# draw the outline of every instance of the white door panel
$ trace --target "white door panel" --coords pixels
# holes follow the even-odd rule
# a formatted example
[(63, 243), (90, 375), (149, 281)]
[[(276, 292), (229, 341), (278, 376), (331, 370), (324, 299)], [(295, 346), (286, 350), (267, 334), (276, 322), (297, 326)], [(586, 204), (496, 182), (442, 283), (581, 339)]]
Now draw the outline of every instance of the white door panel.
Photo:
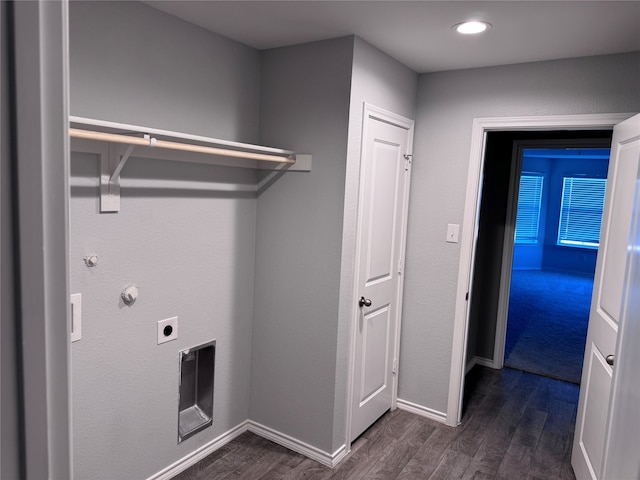
[(610, 405), (613, 371), (611, 364), (615, 354), (624, 295), (626, 289), (625, 274), (627, 259), (627, 247), (629, 242), (640, 155), (640, 115), (623, 122), (614, 128), (599, 252), (594, 280), (594, 291), (590, 314), (580, 395), (572, 455), (572, 464), (578, 480), (589, 479), (602, 480)]
[(386, 305), (363, 316), (363, 333), (362, 376), (360, 395), (360, 406), (376, 398), (386, 403), (386, 396), (377, 395), (386, 388), (388, 379), (386, 373), (388, 373), (390, 328), (390, 305)]
[(609, 224), (606, 229), (610, 233), (606, 243), (607, 250), (604, 254), (604, 268), (601, 290), (600, 307), (614, 319), (618, 319), (620, 314), (622, 286), (624, 279), (627, 251), (628, 235), (630, 228), (635, 186), (635, 176), (637, 171), (640, 148), (640, 142), (630, 143), (619, 147), (615, 178), (616, 184), (613, 188), (613, 195), (612, 204), (616, 206), (610, 213)]
[(360, 202), (358, 218), (358, 234), (356, 258), (356, 301), (363, 297), (372, 304), (356, 306), (357, 313), (354, 328), (353, 384), (352, 389), (350, 435), (351, 442), (392, 406), (395, 386), (393, 368), (394, 364), (400, 307), (401, 277), (399, 266), (404, 254), (404, 244), (410, 156), (413, 122), (392, 115), (388, 118), (374, 107), (366, 106), (365, 113), (360, 179)]
[(372, 148), (371, 178), (373, 185), (369, 192), (368, 202), (370, 203), (367, 233), (367, 244), (368, 250), (366, 284), (367, 286), (379, 281), (394, 281), (392, 272), (396, 239), (396, 225), (399, 184), (401, 180), (400, 175), (404, 161), (402, 149), (403, 144), (389, 144), (379, 138), (374, 138)]
[(585, 359), (588, 363), (587, 383), (590, 388), (585, 391), (584, 412), (582, 425), (581, 446), (584, 455), (589, 461), (594, 472), (601, 471), (603, 451), (602, 447), (606, 423), (608, 404), (608, 396), (600, 394), (600, 392), (609, 392), (611, 385), (612, 371), (601, 351), (592, 343), (588, 349), (588, 354)]
[(627, 248), (627, 258), (625, 296), (621, 313), (621, 321), (617, 347), (608, 426), (607, 443), (605, 447), (604, 472), (603, 479), (608, 480), (640, 478), (640, 458), (637, 454), (637, 442), (640, 437), (640, 382), (638, 382), (638, 366), (640, 366), (640, 296), (640, 167), (636, 174), (636, 194), (635, 194), (632, 232)]

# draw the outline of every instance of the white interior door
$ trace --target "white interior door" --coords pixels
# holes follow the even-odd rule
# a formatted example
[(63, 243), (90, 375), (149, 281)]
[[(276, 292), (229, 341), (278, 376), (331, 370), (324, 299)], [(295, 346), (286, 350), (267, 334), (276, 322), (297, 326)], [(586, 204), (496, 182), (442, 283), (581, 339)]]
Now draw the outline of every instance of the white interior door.
[(413, 126), (412, 121), (381, 111), (367, 105), (365, 109), (360, 182), (360, 195), (356, 274), (356, 305), (353, 383), (352, 389), (351, 442), (393, 405), (395, 395), (395, 378), (397, 342), (401, 302), (403, 262)]
[[(625, 274), (627, 261), (627, 249), (630, 237), (637, 177), (640, 160), (640, 114), (617, 125), (614, 129), (606, 197), (602, 223), (600, 249), (597, 262), (584, 361), (580, 395), (572, 455), (572, 464), (578, 480), (589, 479), (604, 480), (603, 469), (607, 439), (607, 420), (609, 415), (615, 354), (624, 296), (627, 286)], [(632, 456), (638, 453), (629, 451)]]
[(638, 366), (640, 366), (640, 296), (640, 166), (636, 178), (636, 186), (632, 227), (627, 250), (627, 260), (625, 298), (623, 302), (613, 376), (613, 382), (607, 439), (605, 446), (604, 471), (603, 478), (608, 480), (640, 478), (640, 456), (633, 450), (640, 436), (640, 382), (638, 382)]

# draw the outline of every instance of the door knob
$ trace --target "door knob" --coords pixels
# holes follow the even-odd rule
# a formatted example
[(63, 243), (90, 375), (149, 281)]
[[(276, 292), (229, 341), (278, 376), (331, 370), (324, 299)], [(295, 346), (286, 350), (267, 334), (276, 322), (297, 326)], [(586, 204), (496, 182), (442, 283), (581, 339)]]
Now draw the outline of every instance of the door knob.
[(373, 304), (372, 303), (370, 299), (367, 299), (363, 296), (362, 296), (359, 301), (359, 306), (362, 307), (364, 306), (369, 307)]
[(611, 366), (613, 366), (615, 361), (615, 356), (613, 355), (608, 355), (605, 359), (607, 363)]

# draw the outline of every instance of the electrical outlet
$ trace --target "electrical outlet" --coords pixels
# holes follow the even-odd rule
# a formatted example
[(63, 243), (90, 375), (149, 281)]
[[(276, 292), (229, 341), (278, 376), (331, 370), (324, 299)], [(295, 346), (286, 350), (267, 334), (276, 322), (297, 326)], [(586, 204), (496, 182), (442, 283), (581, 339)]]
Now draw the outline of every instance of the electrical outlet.
[(178, 338), (178, 317), (171, 317), (157, 322), (157, 343), (158, 345)]

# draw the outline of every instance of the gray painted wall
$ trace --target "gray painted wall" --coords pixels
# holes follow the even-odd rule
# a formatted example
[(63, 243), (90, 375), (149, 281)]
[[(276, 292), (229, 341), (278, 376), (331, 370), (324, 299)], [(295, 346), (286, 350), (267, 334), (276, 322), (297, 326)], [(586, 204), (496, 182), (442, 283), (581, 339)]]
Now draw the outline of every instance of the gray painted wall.
[[(411, 118), (415, 111), (416, 75), (359, 39), (352, 37), (259, 52), (142, 5), (128, 2), (71, 3), (71, 114), (271, 145), (313, 154), (313, 171), (266, 178), (257, 198), (240, 191), (257, 180), (253, 171), (133, 159), (123, 172), (122, 212), (98, 215), (96, 156), (75, 153), (71, 167), (71, 290), (83, 292), (83, 340), (73, 345), (73, 395), (76, 478), (141, 478), (152, 474), (249, 418), (331, 453), (343, 443), (348, 329), (350, 320), (358, 162), (363, 100)], [(630, 111), (640, 109), (638, 95), (632, 87), (638, 76), (638, 55), (621, 55), (425, 75), (418, 82), (416, 146), (410, 211), (399, 395), (404, 399), (444, 412), (446, 405), (459, 247), (444, 242), (445, 224), (462, 220), (472, 117), (485, 116)], [(176, 419), (178, 350), (217, 338), (215, 426), (176, 446)], [(156, 320), (179, 315), (179, 340), (155, 346)], [(140, 286), (141, 297), (133, 307), (122, 306), (117, 295), (129, 282)], [(81, 260), (86, 253), (98, 253), (101, 265), (90, 271)], [(218, 191), (208, 179), (232, 191)]]
[(255, 298), (252, 355), (251, 419), (328, 452), (332, 452), (340, 279), (340, 266), (350, 92), (353, 52), (353, 37), (262, 51), (261, 128), (260, 143), (314, 154), (312, 171), (308, 173), (289, 173), (278, 179), (276, 184), (264, 189), (258, 197), (256, 249)]
[[(418, 75), (359, 39), (346, 38), (263, 52), (259, 59), (255, 52), (139, 4), (119, 3), (73, 4), (71, 10), (71, 114), (205, 134), (233, 140), (254, 141), (257, 111), (261, 119), (260, 143), (314, 153), (312, 173), (290, 173), (266, 182), (257, 199), (242, 193), (230, 194), (203, 187), (202, 179), (241, 187), (257, 180), (251, 171), (135, 159), (124, 169), (121, 213), (110, 215), (98, 214), (97, 178), (99, 166), (95, 155), (74, 154), (72, 158), (71, 262), (72, 292), (83, 292), (84, 339), (74, 345), (74, 412), (78, 479), (101, 472), (109, 458), (126, 458), (135, 451), (131, 447), (146, 438), (148, 455), (120, 464), (122, 478), (151, 474), (248, 418), (331, 453), (344, 443), (350, 302), (340, 296), (351, 296), (360, 139), (363, 100), (413, 118)], [(176, 447), (174, 418), (177, 405), (175, 387), (178, 350), (214, 338), (218, 339), (216, 389), (214, 429)], [(155, 322), (174, 315), (180, 316), (179, 341), (155, 346)], [(142, 295), (133, 307), (123, 307), (117, 295), (128, 283), (138, 284)], [(240, 103), (235, 84), (252, 78), (251, 88), (243, 87), (244, 99), (262, 97), (260, 106)], [(208, 64), (183, 52), (223, 51)], [(115, 36), (104, 19), (128, 18), (122, 32)], [(86, 253), (98, 253), (101, 265), (90, 271), (81, 260)], [(194, 71), (206, 77), (210, 90), (204, 94), (193, 85)], [(155, 50), (170, 42), (174, 54), (157, 61)], [(177, 97), (187, 96), (189, 118), (183, 118)], [(146, 110), (146, 102), (166, 96), (166, 101)], [(236, 109), (222, 111), (216, 103), (225, 100)], [(348, 150), (351, 176), (345, 191)], [(152, 60), (135, 61), (143, 50)], [(173, 64), (169, 77), (156, 75)], [(99, 89), (95, 79), (109, 86), (106, 92)], [(235, 81), (220, 71), (235, 72)], [(191, 72), (178, 81), (179, 71)]]
[(70, 67), (73, 74), (70, 81), (72, 115), (91, 117), (100, 115), (99, 119), (134, 124), (202, 135), (228, 140), (256, 143), (258, 136), (258, 114), (260, 66), (258, 52), (249, 47), (176, 18), (139, 2), (91, 2), (70, 2)]
[[(99, 164), (95, 155), (75, 153), (71, 162), (70, 263), (71, 293), (83, 293), (83, 340), (72, 344), (75, 479), (145, 479), (246, 420), (249, 412), (256, 197), (242, 189), (257, 182), (254, 170), (132, 158), (123, 171), (121, 212), (100, 215), (98, 191)], [(260, 58), (258, 52), (136, 2), (84, 3), (70, 2), (71, 114), (201, 134), (237, 141), (257, 141)], [(213, 339), (217, 339), (214, 406), (214, 426), (177, 445), (178, 377), (178, 351)], [(156, 346), (157, 321), (174, 316), (179, 316), (179, 340)], [(118, 296), (128, 284), (137, 284), (141, 294), (134, 306), (125, 307)], [(99, 255), (99, 266), (89, 269), (82, 258), (90, 252)]]
[(334, 450), (344, 442), (345, 415), (344, 408), (347, 402), (345, 389), (347, 381), (350, 328), (357, 310), (356, 300), (353, 296), (357, 226), (357, 216), (363, 119), (363, 106), (365, 102), (411, 119), (415, 119), (416, 100), (418, 75), (414, 72), (358, 37), (355, 36), (349, 120), (349, 131), (345, 188), (345, 201), (343, 219), (342, 261), (341, 270), (337, 368), (336, 373), (336, 392), (334, 430)]
[(640, 74), (640, 53), (631, 53), (438, 73), (421, 75), (419, 81), (414, 170), (412, 178), (402, 339), (399, 397), (442, 412), (446, 411), (449, 382), (453, 325), (460, 245), (445, 243), (446, 223), (461, 223), (464, 209), (472, 124), (473, 118), (485, 117), (596, 113), (632, 112), (640, 110), (640, 91), (636, 88)]
[(363, 105), (365, 101), (413, 119), (417, 86), (416, 74), (357, 37), (349, 37), (262, 52), (261, 142), (314, 153), (312, 173), (283, 175), (275, 186), (261, 192), (258, 202), (258, 214), (252, 383), (251, 419), (299, 439), (332, 454), (345, 443), (346, 390), (352, 299), (358, 184)]

